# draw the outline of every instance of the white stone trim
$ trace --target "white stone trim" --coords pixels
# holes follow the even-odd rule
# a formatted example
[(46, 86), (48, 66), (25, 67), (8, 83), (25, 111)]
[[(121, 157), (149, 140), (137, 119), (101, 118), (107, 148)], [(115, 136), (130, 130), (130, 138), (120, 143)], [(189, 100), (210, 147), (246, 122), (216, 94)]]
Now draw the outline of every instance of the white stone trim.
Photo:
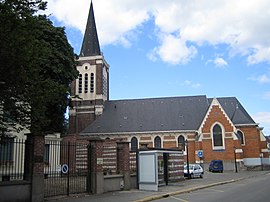
[(103, 60), (96, 60), (96, 64), (103, 64)]
[(266, 141), (266, 139), (262, 131), (260, 131), (260, 141)]
[(220, 103), (218, 102), (217, 98), (213, 98), (213, 100), (203, 120), (199, 128), (199, 131), (202, 131), (202, 129), (211, 111), (214, 105), (215, 106), (219, 106), (224, 115), (227, 119), (233, 128), (233, 131), (236, 131), (236, 129), (234, 125), (228, 116), (225, 111), (222, 107)]
[(79, 57), (78, 61), (92, 60), (103, 59), (103, 56), (102, 55), (98, 55), (96, 56), (91, 56), (83, 57)]
[[(226, 135), (224, 127), (220, 122), (216, 121), (217, 122), (214, 122), (211, 126), (210, 130), (211, 132), (210, 136), (212, 140), (212, 149), (215, 150), (222, 150), (226, 148), (225, 143), (225, 133)], [(222, 146), (214, 146), (213, 130), (213, 129), (215, 125), (219, 125), (221, 127), (222, 131), (222, 144), (223, 142)]]
[(243, 153), (243, 150), (241, 149), (237, 149), (236, 148), (235, 153)]
[(263, 152), (267, 153), (268, 151), (268, 149), (261, 149), (261, 152)]

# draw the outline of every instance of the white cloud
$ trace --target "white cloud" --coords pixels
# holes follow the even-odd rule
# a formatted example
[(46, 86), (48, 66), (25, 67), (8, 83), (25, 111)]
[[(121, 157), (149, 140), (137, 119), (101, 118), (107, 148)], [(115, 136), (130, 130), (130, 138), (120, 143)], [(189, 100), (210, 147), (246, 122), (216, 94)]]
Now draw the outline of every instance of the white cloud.
[(254, 81), (255, 81), (262, 84), (269, 83), (270, 83), (270, 76), (266, 74), (262, 74), (264, 75), (254, 76), (247, 79)]
[(187, 46), (184, 40), (183, 40), (179, 37), (178, 37), (172, 35), (168, 35), (161, 37), (161, 45), (153, 50), (154, 55), (158, 55), (162, 60), (171, 64), (185, 64), (195, 56), (197, 52), (196, 48), (193, 46)]
[(260, 126), (265, 128), (264, 129), (264, 131), (263, 129), (264, 134), (269, 136), (270, 134), (270, 112), (259, 112), (255, 114), (254, 113), (253, 117), (256, 122), (260, 123)]
[(188, 86), (193, 88), (197, 88), (201, 87), (201, 84), (199, 83), (195, 83), (189, 80), (185, 80), (183, 84), (181, 85), (186, 86)]
[(270, 100), (270, 91), (265, 93), (264, 92), (263, 98), (269, 100)]
[(217, 67), (224, 67), (228, 65), (228, 63), (222, 58), (219, 57), (215, 59), (214, 62)]
[(206, 63), (206, 64), (210, 63), (214, 63), (216, 67), (220, 68), (224, 68), (229, 64), (223, 59), (224, 58), (218, 57), (213, 60), (208, 60)]
[[(132, 46), (133, 39), (129, 34), (137, 30), (146, 23), (149, 19), (153, 19), (157, 31), (153, 33), (160, 41), (161, 43), (152, 48), (155, 57), (160, 57), (163, 61), (174, 64), (185, 63), (192, 59), (198, 50), (198, 47), (205, 44), (215, 46), (221, 44), (227, 44), (229, 48), (228, 51), (231, 56), (239, 54), (247, 58), (247, 64), (256, 64), (262, 62), (270, 62), (270, 39), (269, 35), (270, 29), (270, 14), (269, 10), (270, 4), (270, 0), (217, 0), (209, 2), (209, 0), (186, 0), (182, 1), (176, 0), (167, 1), (161, 0), (93, 0), (97, 26), (101, 45), (119, 43), (125, 46)], [(70, 26), (78, 29), (84, 32), (90, 1), (91, 0), (48, 0), (49, 13), (51, 13), (66, 26)], [(191, 43), (193, 46), (187, 45)]]

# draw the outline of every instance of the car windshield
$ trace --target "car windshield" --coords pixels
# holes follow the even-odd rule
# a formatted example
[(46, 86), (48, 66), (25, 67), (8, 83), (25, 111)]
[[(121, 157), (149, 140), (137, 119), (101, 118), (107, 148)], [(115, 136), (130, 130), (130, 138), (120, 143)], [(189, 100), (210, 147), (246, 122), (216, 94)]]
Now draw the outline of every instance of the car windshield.
[[(193, 169), (194, 166), (193, 165), (189, 165), (189, 170)], [(187, 169), (187, 166), (184, 166), (184, 169)]]

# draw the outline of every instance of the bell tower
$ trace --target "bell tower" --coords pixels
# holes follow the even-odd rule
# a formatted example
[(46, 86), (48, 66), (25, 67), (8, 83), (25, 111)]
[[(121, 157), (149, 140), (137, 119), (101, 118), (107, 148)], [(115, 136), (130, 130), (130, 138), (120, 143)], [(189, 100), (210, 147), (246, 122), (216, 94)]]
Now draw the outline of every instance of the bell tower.
[(92, 1), (91, 1), (89, 13), (87, 23), (79, 57), (77, 61), (78, 62), (77, 69), (79, 73), (79, 77), (71, 83), (71, 91), (72, 103), (73, 107), (70, 111), (69, 116), (69, 132), (72, 134), (78, 134), (85, 128), (93, 122), (97, 117), (103, 113), (104, 102), (109, 99), (109, 66), (100, 50), (100, 48), (96, 26)]

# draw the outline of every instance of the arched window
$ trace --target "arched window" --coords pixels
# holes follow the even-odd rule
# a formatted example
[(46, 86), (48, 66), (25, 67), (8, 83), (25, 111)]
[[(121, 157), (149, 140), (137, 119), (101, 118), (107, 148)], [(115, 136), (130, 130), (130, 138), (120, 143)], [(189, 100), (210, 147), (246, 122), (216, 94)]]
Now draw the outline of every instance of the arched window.
[(81, 93), (82, 93), (82, 74), (79, 74), (79, 79), (78, 88), (78, 92)]
[(88, 93), (88, 75), (86, 72), (85, 76), (85, 80), (84, 91), (86, 93)]
[(154, 143), (154, 147), (157, 148), (161, 148), (161, 139), (158, 135), (156, 138), (155, 136)]
[(138, 141), (136, 137), (132, 137), (131, 142), (131, 151), (136, 151), (138, 148)]
[(90, 80), (91, 78), (90, 83), (90, 92), (93, 93), (94, 93), (94, 73), (91, 73), (91, 77)]
[(178, 147), (184, 151), (185, 151), (185, 140), (184, 136), (180, 135), (178, 138)]
[(241, 145), (244, 145), (245, 143), (244, 135), (241, 131), (237, 131), (238, 136), (240, 139)]
[(222, 129), (220, 125), (216, 124), (213, 128), (213, 132), (212, 130), (213, 136), (213, 146), (216, 147), (223, 147), (223, 142)]

